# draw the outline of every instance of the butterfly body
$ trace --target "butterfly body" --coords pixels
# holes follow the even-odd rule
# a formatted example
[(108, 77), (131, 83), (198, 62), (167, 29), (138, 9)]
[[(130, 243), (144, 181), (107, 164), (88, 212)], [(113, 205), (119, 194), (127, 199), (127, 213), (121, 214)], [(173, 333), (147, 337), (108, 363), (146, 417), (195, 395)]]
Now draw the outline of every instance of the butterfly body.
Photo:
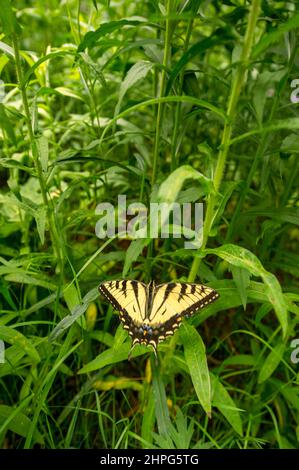
[(159, 342), (163, 341), (168, 337), (172, 335), (180, 325), (183, 317), (187, 317), (217, 299), (219, 295), (216, 291), (206, 286), (198, 284), (172, 282), (170, 283), (156, 285), (154, 281), (147, 284), (134, 280), (118, 280), (114, 281), (107, 281), (100, 284), (99, 291), (103, 294), (116, 310), (120, 311), (120, 319), (124, 327), (128, 332), (132, 339), (132, 347), (139, 343), (151, 346), (155, 353)]

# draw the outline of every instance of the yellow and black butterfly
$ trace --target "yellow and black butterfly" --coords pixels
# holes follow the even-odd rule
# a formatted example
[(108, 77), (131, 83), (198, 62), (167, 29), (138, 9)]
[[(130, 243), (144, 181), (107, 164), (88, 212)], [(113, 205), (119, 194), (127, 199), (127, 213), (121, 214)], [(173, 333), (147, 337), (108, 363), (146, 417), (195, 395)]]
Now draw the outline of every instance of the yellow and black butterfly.
[(156, 355), (157, 346), (159, 342), (163, 341), (168, 337), (172, 335), (180, 325), (183, 317), (187, 317), (216, 300), (220, 296), (217, 292), (211, 288), (200, 284), (174, 282), (156, 285), (153, 280), (148, 284), (134, 280), (115, 280), (113, 281), (106, 281), (100, 284), (99, 289), (100, 293), (104, 295), (114, 308), (120, 312), (120, 319), (124, 327), (128, 332), (132, 339), (132, 347), (139, 343), (152, 346)]

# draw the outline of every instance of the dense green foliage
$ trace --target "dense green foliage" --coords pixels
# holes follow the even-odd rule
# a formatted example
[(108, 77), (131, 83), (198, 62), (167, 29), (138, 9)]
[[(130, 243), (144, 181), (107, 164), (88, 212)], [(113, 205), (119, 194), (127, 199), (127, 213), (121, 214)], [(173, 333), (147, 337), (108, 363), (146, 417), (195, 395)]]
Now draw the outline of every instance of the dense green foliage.
[[(5, 362), (0, 365), (0, 447), (6, 447), (211, 448), (299, 447), (299, 366), (291, 357), (299, 325), (298, 290), (299, 259), (298, 198), (299, 110), (293, 80), (299, 78), (296, 29), (299, 25), (296, 2), (230, 0), (224, 1), (171, 0), (131, 2), (127, 0), (2, 1), (1, 5), (0, 70), (2, 80), (0, 109), (1, 136), (0, 165), (0, 339), (5, 346)], [(130, 340), (111, 307), (98, 295), (97, 286), (103, 280), (127, 277), (142, 280), (203, 282), (220, 292), (220, 299), (184, 323), (174, 337), (160, 345), (158, 367), (150, 349), (137, 346), (129, 363)], [(203, 244), (199, 250), (185, 249), (182, 239), (100, 239), (95, 236), (96, 206), (102, 202), (117, 203), (118, 194), (126, 194), (128, 203), (157, 201), (204, 202)]]

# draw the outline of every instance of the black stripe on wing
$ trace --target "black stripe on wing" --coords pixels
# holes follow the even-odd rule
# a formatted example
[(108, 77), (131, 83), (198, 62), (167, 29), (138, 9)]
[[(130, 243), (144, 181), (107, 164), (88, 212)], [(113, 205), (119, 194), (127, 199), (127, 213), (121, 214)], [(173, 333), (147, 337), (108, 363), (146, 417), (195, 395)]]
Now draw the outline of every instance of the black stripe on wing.
[[(106, 298), (113, 307), (114, 308), (119, 311), (123, 311), (124, 310), (123, 308), (116, 299), (111, 293), (109, 289), (103, 283), (99, 285), (98, 289), (101, 294)], [(105, 282), (105, 284), (112, 288), (114, 284), (113, 285), (113, 281), (112, 281), (109, 283)], [(120, 281), (115, 281), (118, 282)]]
[(138, 284), (145, 286), (144, 284), (138, 281), (134, 280), (116, 280), (112, 281), (105, 281), (100, 284), (98, 288), (99, 292), (104, 295), (114, 308), (119, 311), (125, 311), (125, 309), (114, 296), (113, 291), (115, 290), (122, 293), (125, 299), (127, 296), (127, 292), (133, 290), (135, 295), (138, 306), (140, 308), (139, 304), (138, 293)]
[[(171, 295), (179, 297), (177, 298), (178, 304), (184, 298), (189, 298), (189, 295), (196, 295), (196, 291), (200, 286), (201, 290), (201, 294), (205, 296), (203, 297), (196, 302), (192, 302), (190, 306), (185, 309), (181, 310), (175, 313), (186, 317), (190, 316), (197, 311), (206, 306), (210, 304), (219, 298), (219, 294), (215, 290), (208, 288), (210, 292), (207, 294), (205, 294), (206, 286), (198, 284), (184, 283), (171, 283), (167, 284), (161, 284), (156, 286), (156, 292), (161, 288), (165, 288), (165, 292), (163, 300), (158, 309), (159, 311), (167, 302), (168, 299)], [(179, 285), (181, 288), (179, 292), (175, 292), (175, 288)], [(190, 288), (190, 292), (188, 292), (188, 288)]]
[(213, 290), (203, 298), (186, 309), (181, 312), (182, 317), (183, 316), (188, 317), (192, 315), (197, 311), (201, 309), (215, 301), (219, 298), (219, 294), (215, 291)]
[[(136, 295), (136, 287), (135, 287), (138, 283), (138, 281), (132, 280), (122, 280), (120, 281), (106, 281), (100, 284), (98, 288), (99, 292), (107, 299), (114, 309), (120, 312), (120, 319), (123, 324), (125, 329), (130, 331), (129, 332), (132, 337), (131, 332), (135, 324), (134, 323), (126, 309), (120, 304), (114, 296), (109, 289), (116, 289), (120, 291), (124, 294), (124, 297), (126, 297), (126, 292), (132, 289)], [(128, 283), (131, 287), (127, 287)], [(138, 285), (137, 290), (138, 292)]]
[(186, 293), (187, 288), (187, 284), (183, 283), (185, 284), (182, 284), (181, 289), (179, 295), (178, 302), (180, 302), (180, 301), (184, 296)]
[[(163, 316), (164, 312), (163, 313), (163, 308), (167, 300), (177, 284), (175, 283), (167, 283), (169, 284), (158, 286), (156, 286), (155, 291), (154, 297), (153, 301), (155, 299), (155, 295), (160, 287), (166, 288), (165, 289), (164, 295), (162, 301), (157, 309), (153, 312), (151, 312), (150, 317), (151, 321), (153, 321), (156, 316), (159, 315)], [(154, 315), (151, 314), (154, 313)], [(161, 310), (162, 308), (162, 312)]]

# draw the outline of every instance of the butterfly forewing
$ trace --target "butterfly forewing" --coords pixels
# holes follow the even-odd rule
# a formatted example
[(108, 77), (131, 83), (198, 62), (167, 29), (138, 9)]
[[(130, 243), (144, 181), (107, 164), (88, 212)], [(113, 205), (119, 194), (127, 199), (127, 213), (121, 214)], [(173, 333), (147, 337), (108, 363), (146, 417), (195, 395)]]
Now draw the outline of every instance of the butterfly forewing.
[[(99, 291), (105, 296), (115, 309), (121, 312), (121, 320), (126, 320), (128, 315), (132, 321), (137, 324), (142, 324), (145, 318), (146, 304), (146, 285), (141, 282), (133, 280), (123, 280), (117, 281), (111, 281), (103, 282), (99, 287)], [(122, 317), (123, 313), (124, 317)]]
[(149, 318), (150, 322), (165, 322), (175, 315), (186, 316), (192, 315), (196, 311), (202, 308), (217, 299), (219, 295), (215, 290), (204, 285), (187, 283), (169, 283), (156, 286), (156, 290)]

